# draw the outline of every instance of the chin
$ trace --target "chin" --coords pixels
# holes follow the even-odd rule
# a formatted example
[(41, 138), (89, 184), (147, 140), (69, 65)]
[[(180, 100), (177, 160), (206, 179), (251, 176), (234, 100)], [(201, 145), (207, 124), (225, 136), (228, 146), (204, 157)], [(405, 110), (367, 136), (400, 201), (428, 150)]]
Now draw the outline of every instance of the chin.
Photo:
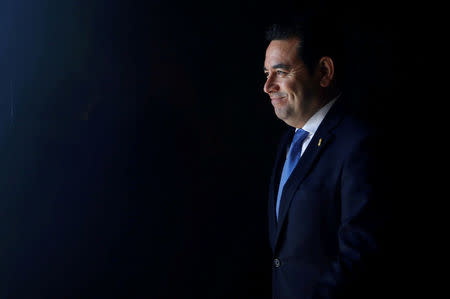
[(284, 121), (288, 121), (287, 120), (289, 117), (289, 113), (284, 109), (275, 108), (275, 113), (278, 118)]

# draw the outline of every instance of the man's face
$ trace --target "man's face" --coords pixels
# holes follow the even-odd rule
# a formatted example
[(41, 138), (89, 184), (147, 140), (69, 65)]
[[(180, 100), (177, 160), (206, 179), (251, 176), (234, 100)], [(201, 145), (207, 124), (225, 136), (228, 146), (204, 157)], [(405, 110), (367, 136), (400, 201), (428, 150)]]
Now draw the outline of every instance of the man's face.
[(264, 86), (264, 91), (269, 95), (277, 117), (285, 122), (289, 125), (297, 128), (302, 127), (310, 115), (315, 94), (316, 94), (314, 86), (317, 86), (315, 78), (310, 76), (305, 66), (298, 56), (298, 50), (299, 40), (295, 38), (284, 40), (275, 40), (271, 41), (266, 51), (264, 66), (264, 70), (267, 76), (267, 80)]

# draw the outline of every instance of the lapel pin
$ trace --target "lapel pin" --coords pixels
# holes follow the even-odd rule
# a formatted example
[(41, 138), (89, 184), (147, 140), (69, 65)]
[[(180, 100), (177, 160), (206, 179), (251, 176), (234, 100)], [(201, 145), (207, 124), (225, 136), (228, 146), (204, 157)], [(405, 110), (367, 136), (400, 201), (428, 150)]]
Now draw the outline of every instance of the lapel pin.
[(320, 138), (318, 142), (318, 147), (320, 147), (322, 142), (322, 138)]

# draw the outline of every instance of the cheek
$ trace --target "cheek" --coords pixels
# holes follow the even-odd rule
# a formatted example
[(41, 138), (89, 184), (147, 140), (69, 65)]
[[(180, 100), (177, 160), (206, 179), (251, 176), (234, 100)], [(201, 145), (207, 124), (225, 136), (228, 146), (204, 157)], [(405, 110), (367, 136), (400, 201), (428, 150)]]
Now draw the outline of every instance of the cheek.
[(297, 88), (295, 82), (294, 82), (290, 80), (286, 80), (280, 83), (280, 89), (287, 93), (294, 93)]
[(291, 83), (286, 85), (286, 90), (290, 95), (292, 97), (296, 99), (302, 97), (303, 91), (302, 85), (301, 85), (296, 82), (289, 82)]

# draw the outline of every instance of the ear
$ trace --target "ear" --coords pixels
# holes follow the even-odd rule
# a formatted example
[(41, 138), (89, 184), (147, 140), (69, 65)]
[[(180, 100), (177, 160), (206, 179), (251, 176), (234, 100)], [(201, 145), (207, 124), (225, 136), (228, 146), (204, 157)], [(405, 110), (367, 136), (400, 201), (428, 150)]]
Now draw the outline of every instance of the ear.
[(329, 86), (334, 78), (334, 64), (333, 59), (327, 56), (325, 56), (320, 59), (319, 63), (320, 75), (320, 86), (325, 88)]

